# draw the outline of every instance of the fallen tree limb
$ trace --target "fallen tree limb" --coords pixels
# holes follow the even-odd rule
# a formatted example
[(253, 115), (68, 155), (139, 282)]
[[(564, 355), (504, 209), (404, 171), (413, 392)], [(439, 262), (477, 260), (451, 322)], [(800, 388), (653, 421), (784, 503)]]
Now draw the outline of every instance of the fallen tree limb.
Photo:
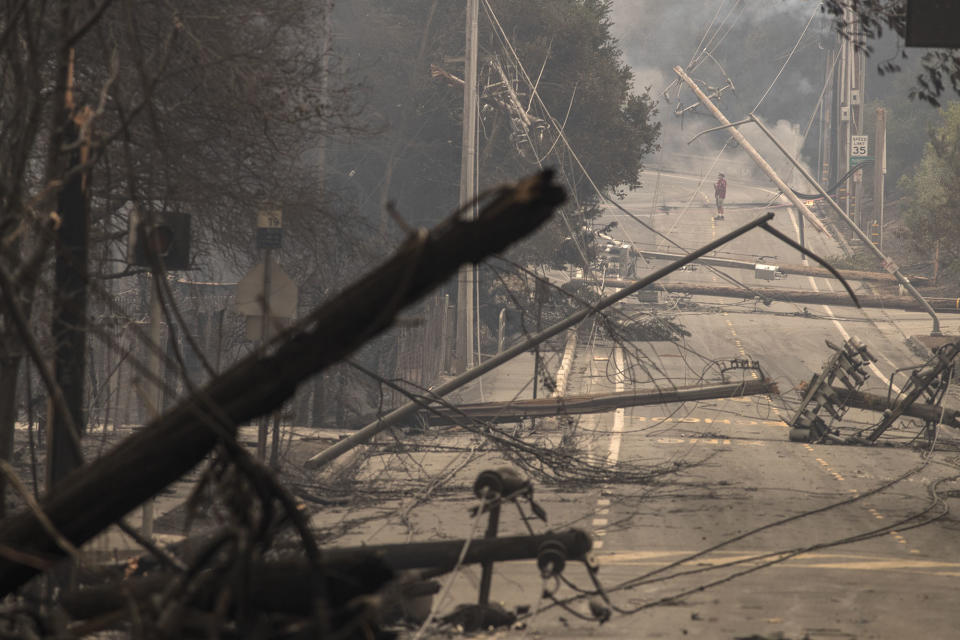
[[(475, 222), (451, 218), (432, 230), (412, 234), (392, 257), (272, 341), (265, 352), (257, 352), (232, 367), (96, 461), (69, 474), (42, 502), (43, 511), (63, 537), (76, 545), (85, 542), (194, 467), (212, 450), (220, 437), (233, 437), (239, 424), (274, 410), (293, 394), (299, 382), (337, 362), (390, 325), (397, 312), (449, 277), (460, 265), (481, 260), (538, 228), (565, 198), (563, 190), (554, 184), (549, 170), (502, 190), (480, 212)], [(33, 514), (23, 511), (0, 524), (0, 546), (35, 557), (62, 557), (63, 552)], [(0, 594), (8, 594), (38, 572), (36, 568), (16, 562), (11, 554), (0, 553)]]
[(419, 412), (417, 421), (431, 426), (454, 425), (470, 419), (494, 422), (516, 422), (525, 418), (607, 412), (618, 408), (683, 402), (773, 393), (779, 393), (776, 383), (768, 380), (746, 380), (741, 382), (683, 387), (672, 389), (628, 391), (615, 393), (569, 396), (469, 404), (451, 407), (440, 406)]

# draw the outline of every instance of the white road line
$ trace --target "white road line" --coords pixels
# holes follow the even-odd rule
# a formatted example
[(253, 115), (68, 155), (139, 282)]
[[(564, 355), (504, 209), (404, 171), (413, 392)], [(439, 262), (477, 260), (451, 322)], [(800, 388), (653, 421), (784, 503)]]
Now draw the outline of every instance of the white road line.
[[(845, 340), (850, 340), (850, 335), (835, 316), (831, 308), (827, 305), (821, 305), (826, 313)], [(891, 385), (890, 381), (880, 370), (874, 362), (870, 362), (869, 367), (876, 375), (888, 385), (892, 386), (895, 391), (899, 392), (900, 388), (896, 385)], [(794, 215), (788, 215), (799, 239), (800, 232)], [(820, 290), (813, 276), (808, 276), (808, 279), (814, 291), (819, 292)], [(806, 265), (810, 262), (804, 257), (802, 264)], [(875, 347), (871, 347), (872, 351), (879, 354), (879, 351)], [(882, 356), (886, 361), (891, 362), (886, 356)], [(833, 289), (828, 283), (828, 288)]]
[[(613, 466), (618, 462), (624, 425), (625, 410), (620, 408), (615, 411), (613, 424), (610, 439), (609, 451), (607, 459), (608, 465)], [(624, 381), (623, 358), (622, 349), (618, 346), (614, 351), (614, 364), (616, 369), (615, 378), (615, 390), (620, 393), (624, 388)]]

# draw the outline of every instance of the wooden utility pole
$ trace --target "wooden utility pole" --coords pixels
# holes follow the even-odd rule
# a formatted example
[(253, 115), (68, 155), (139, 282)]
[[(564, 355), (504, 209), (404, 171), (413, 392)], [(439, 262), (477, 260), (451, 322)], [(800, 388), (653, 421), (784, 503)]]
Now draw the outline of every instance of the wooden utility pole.
[[(466, 0), (466, 30), (461, 167), (459, 199), (462, 206), (475, 200), (476, 192), (475, 174), (476, 170), (477, 100), (477, 46), (479, 11), (479, 0)], [(474, 299), (475, 265), (466, 263), (459, 271), (458, 289), (457, 338), (457, 371), (461, 373), (471, 368), (474, 363), (473, 347), (474, 333)], [(466, 219), (473, 220), (476, 216), (476, 206), (473, 202), (463, 214)]]
[[(853, 58), (853, 71), (851, 93), (851, 135), (863, 135), (865, 118), (864, 105), (866, 101), (865, 86), (865, 57), (863, 52), (859, 51), (851, 44), (851, 54)], [(865, 188), (863, 179), (864, 171), (858, 171), (853, 175), (854, 189), (854, 205), (857, 218), (860, 222), (861, 229), (868, 226), (865, 216), (863, 204)], [(860, 27), (856, 15), (854, 15), (854, 38), (860, 38)]]
[(653, 405), (765, 394), (779, 394), (776, 382), (764, 379), (727, 383), (706, 384), (672, 389), (653, 389), (582, 395), (576, 395), (479, 403), (447, 407), (442, 406), (420, 411), (410, 422), (435, 426), (460, 424), (465, 420), (480, 420), (498, 423), (517, 422), (528, 418), (599, 413), (627, 407)]
[[(836, 171), (838, 176), (842, 175), (849, 170), (849, 140), (851, 132), (850, 123), (851, 116), (850, 99), (850, 89), (851, 63), (852, 59), (851, 52), (852, 47), (849, 39), (839, 34), (841, 51), (840, 70), (838, 77), (838, 105), (839, 109)], [(850, 215), (850, 195), (851, 183), (848, 178), (840, 185), (839, 200), (844, 211)], [(845, 7), (843, 17), (844, 25), (850, 25), (851, 11)]]
[(886, 169), (886, 121), (884, 108), (878, 107), (876, 111), (875, 151), (874, 172), (874, 197), (873, 195), (875, 217), (879, 226), (879, 248), (883, 251), (884, 207), (884, 184)]
[(759, 167), (774, 183), (797, 210), (801, 214), (805, 216), (822, 232), (829, 234), (823, 224), (806, 206), (793, 191), (777, 174), (736, 127), (731, 127), (731, 123), (691, 78), (686, 73), (680, 66), (675, 66), (674, 71), (691, 89), (703, 105), (724, 125), (730, 127), (730, 133), (735, 140)]
[(87, 175), (81, 168), (90, 151), (81, 138), (86, 111), (77, 112), (72, 97), (74, 55), (71, 51), (68, 65), (64, 109), (64, 132), (59, 144), (72, 147), (64, 172), (67, 176), (58, 195), (58, 210), (61, 220), (57, 233), (51, 332), (54, 346), (53, 365), (55, 381), (62, 391), (65, 406), (50, 402), (47, 479), (49, 489), (83, 462), (79, 443), (83, 422), (83, 410), (86, 343), (88, 215), (87, 204)]
[(820, 134), (821, 138), (819, 151), (820, 167), (820, 182), (824, 184), (831, 184), (830, 175), (831, 162), (830, 162), (832, 114), (834, 102), (834, 95), (832, 79), (834, 54), (832, 49), (826, 51), (824, 83), (826, 87), (821, 101), (820, 114)]
[[(758, 299), (768, 301), (782, 301), (795, 303), (846, 306), (855, 306), (851, 297), (844, 291), (815, 291), (766, 286), (752, 286), (749, 291), (739, 287), (713, 284), (672, 282), (667, 285), (670, 293), (712, 296), (739, 299)], [(913, 296), (885, 295), (872, 295), (860, 293), (856, 296), (862, 307), (887, 308), (926, 312), (936, 319), (936, 312), (951, 313), (960, 313), (960, 298), (926, 298)], [(613, 279), (607, 279), (606, 285), (612, 287), (634, 286), (635, 282)], [(940, 335), (938, 319), (931, 335)]]
[[(864, 54), (856, 49), (854, 42), (861, 37), (860, 27), (856, 13), (845, 7), (843, 17), (844, 24), (849, 33), (840, 35), (841, 43), (841, 71), (838, 82), (839, 86), (840, 136), (837, 147), (838, 155), (837, 170), (841, 176), (851, 168), (852, 144), (852, 136), (861, 135), (863, 128), (863, 105), (865, 101), (865, 65)], [(863, 219), (862, 210), (863, 189), (862, 172), (856, 172), (841, 185), (840, 200), (845, 211), (862, 229), (866, 226)]]

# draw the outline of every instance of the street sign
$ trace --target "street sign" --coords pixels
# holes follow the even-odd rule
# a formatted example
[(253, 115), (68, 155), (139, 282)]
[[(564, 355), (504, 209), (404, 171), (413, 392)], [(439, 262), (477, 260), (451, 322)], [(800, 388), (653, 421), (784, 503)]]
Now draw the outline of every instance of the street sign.
[(236, 298), (232, 310), (240, 315), (253, 316), (264, 316), (264, 306), (269, 310), (270, 316), (277, 318), (293, 318), (297, 309), (298, 289), (294, 282), (271, 257), (270, 261), (269, 284), (270, 294), (265, 306), (264, 301), (264, 289), (266, 282), (264, 267), (265, 263), (261, 261), (249, 271), (239, 283), (236, 292)]
[(282, 211), (278, 209), (273, 210), (262, 210), (257, 213), (257, 228), (256, 241), (258, 249), (280, 249), (282, 241)]
[(864, 157), (868, 156), (868, 135), (853, 135), (851, 138), (851, 151), (850, 153), (851, 157)]
[(858, 166), (858, 165), (871, 163), (874, 160), (872, 156), (850, 156), (850, 167)]

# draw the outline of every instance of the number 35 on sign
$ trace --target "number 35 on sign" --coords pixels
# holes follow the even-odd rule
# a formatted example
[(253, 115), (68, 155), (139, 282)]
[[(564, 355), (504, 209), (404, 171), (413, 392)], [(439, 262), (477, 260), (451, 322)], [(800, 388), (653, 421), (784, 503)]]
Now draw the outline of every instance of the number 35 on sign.
[(850, 155), (854, 157), (863, 156), (868, 156), (868, 135), (853, 135), (851, 138), (851, 151)]

